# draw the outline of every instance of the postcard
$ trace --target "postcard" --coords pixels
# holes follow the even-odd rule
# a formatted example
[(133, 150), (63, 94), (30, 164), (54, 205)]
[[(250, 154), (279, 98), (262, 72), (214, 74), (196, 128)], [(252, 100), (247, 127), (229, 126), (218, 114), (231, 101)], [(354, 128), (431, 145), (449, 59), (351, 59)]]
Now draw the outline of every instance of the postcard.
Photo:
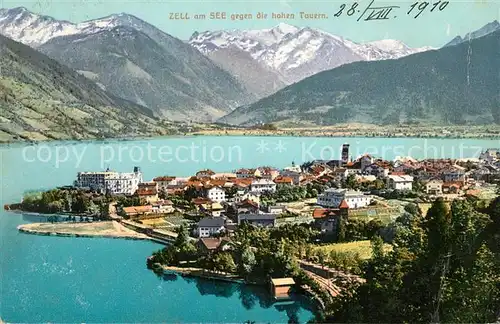
[(500, 6), (497, 0), (63, 0), (0, 0), (0, 203), (0, 323), (491, 323), (500, 321)]

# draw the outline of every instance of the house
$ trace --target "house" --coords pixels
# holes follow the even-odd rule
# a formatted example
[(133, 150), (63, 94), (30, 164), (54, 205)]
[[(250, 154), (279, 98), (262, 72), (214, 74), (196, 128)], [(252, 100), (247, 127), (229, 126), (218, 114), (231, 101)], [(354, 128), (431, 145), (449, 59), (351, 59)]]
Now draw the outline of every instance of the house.
[(150, 204), (146, 206), (137, 206), (123, 207), (122, 210), (125, 215), (130, 218), (134, 217), (138, 217), (144, 215), (148, 215), (152, 213), (153, 212), (153, 208)]
[(203, 169), (205, 170), (201, 170), (196, 173), (196, 177), (199, 178), (210, 178), (216, 174), (215, 172), (209, 169)]
[(173, 203), (169, 200), (161, 200), (157, 202), (152, 204), (152, 213), (168, 214), (173, 213), (175, 210), (174, 206), (173, 208)]
[(332, 175), (335, 180), (339, 182), (344, 180), (347, 179), (347, 178), (349, 174), (348, 170), (345, 168), (338, 168), (334, 169), (331, 175)]
[(260, 197), (258, 194), (250, 193), (252, 192), (239, 191), (234, 197), (233, 202), (235, 203), (239, 203), (246, 200), (252, 201), (258, 205), (260, 204)]
[(357, 162), (348, 162), (348, 163), (344, 165), (344, 167), (347, 171), (348, 175), (362, 174), (361, 164), (358, 160)]
[(272, 180), (266, 179), (259, 179), (252, 181), (250, 188), (251, 188), (251, 192), (256, 193), (260, 193), (269, 192), (273, 193), (276, 192), (276, 187), (277, 189), (276, 182), (275, 184)]
[(166, 176), (160, 176), (162, 177), (157, 177), (152, 180), (158, 184), (158, 190), (161, 191), (168, 192), (168, 189), (172, 187), (177, 185), (177, 182), (176, 177)]
[(426, 187), (426, 193), (430, 195), (442, 195), (443, 191), (443, 182), (442, 180), (434, 179), (432, 180), (431, 180), (425, 185)]
[(371, 155), (367, 154), (366, 154), (362, 156), (357, 160), (359, 161), (361, 170), (364, 171), (366, 167), (371, 165), (374, 163), (374, 159)]
[(273, 180), (280, 175), (279, 169), (278, 171), (277, 169), (270, 167), (259, 167), (258, 169), (260, 172), (260, 178), (266, 179)]
[(208, 202), (210, 203), (201, 204), (199, 207), (200, 212), (213, 217), (220, 217), (224, 211), (224, 208), (220, 203), (216, 202)]
[(465, 168), (461, 167), (457, 165), (453, 165), (453, 166), (443, 172), (442, 173), (442, 177), (445, 183), (446, 182), (456, 182), (461, 181), (459, 182), (464, 182), (466, 181), (466, 177)]
[(274, 206), (267, 206), (265, 210), (267, 213), (272, 214), (280, 215), (281, 214), (285, 211), (285, 207), (283, 206), (276, 205)]
[(349, 207), (346, 201), (342, 201), (339, 208), (318, 208), (314, 209), (313, 214), (314, 221), (315, 223), (315, 227), (319, 229), (323, 233), (336, 233), (339, 219), (341, 217), (348, 218), (349, 212)]
[(213, 253), (217, 251), (228, 251), (232, 248), (231, 244), (231, 240), (228, 238), (217, 238), (203, 237), (198, 240), (195, 245), (199, 253), (203, 255), (207, 255)]
[(396, 175), (392, 174), (387, 177), (387, 187), (388, 189), (399, 190), (407, 190), (411, 191), (412, 189), (413, 182), (414, 178), (412, 176), (406, 175)]
[(372, 197), (368, 195), (364, 195), (363, 192), (344, 189), (337, 189), (331, 188), (326, 190), (323, 194), (319, 195), (317, 200), (317, 204), (324, 207), (334, 208), (338, 208), (344, 200), (350, 209), (366, 207), (372, 202)]
[(363, 169), (363, 173), (367, 175), (373, 175), (377, 177), (378, 178), (384, 178), (388, 176), (390, 171), (388, 167), (381, 166), (375, 163), (368, 166), (367, 166)]
[(464, 183), (460, 181), (456, 181), (458, 182), (445, 182), (442, 187), (443, 189), (443, 193), (448, 194), (460, 194), (463, 187), (464, 187)]
[(211, 237), (212, 236), (223, 233), (225, 230), (225, 220), (220, 217), (207, 217), (200, 220), (197, 225), (197, 233), (199, 238)]
[(293, 169), (291, 170), (286, 170), (286, 169), (281, 172), (281, 177), (287, 178), (291, 178), (293, 180), (293, 184), (295, 185), (299, 185), (303, 179), (304, 177), (304, 175), (299, 171), (298, 173), (297, 171)]
[(203, 196), (213, 201), (218, 202), (222, 202), (226, 201), (226, 194), (225, 190), (220, 187), (216, 186), (208, 186), (203, 189)]
[(236, 208), (237, 214), (249, 213), (254, 214), (259, 212), (259, 204), (251, 200), (247, 199), (248, 200), (245, 200), (236, 204)]
[(262, 176), (259, 169), (240, 169), (235, 172), (238, 179), (244, 178), (254, 178)]
[(282, 176), (278, 176), (273, 180), (276, 184), (277, 185), (291, 186), (294, 185), (294, 181), (293, 178), (289, 177)]
[(271, 214), (268, 213), (264, 214), (238, 214), (238, 225), (241, 225), (241, 223), (245, 222), (252, 225), (260, 227), (275, 227), (277, 215), (275, 214)]
[(138, 184), (138, 188), (136, 192), (136, 194), (140, 199), (140, 200), (145, 202), (148, 204), (158, 201), (159, 197), (158, 196), (158, 183), (156, 182), (148, 182), (146, 183), (140, 183)]

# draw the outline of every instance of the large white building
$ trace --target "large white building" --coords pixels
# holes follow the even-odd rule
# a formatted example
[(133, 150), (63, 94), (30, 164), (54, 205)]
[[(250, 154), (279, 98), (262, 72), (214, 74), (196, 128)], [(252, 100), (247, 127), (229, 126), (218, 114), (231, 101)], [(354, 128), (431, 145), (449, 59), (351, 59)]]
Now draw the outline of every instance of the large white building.
[(387, 186), (389, 189), (398, 190), (412, 190), (413, 180), (415, 179), (411, 176), (407, 175), (389, 175), (387, 178)]
[(77, 175), (77, 179), (75, 182), (75, 186), (79, 187), (90, 188), (96, 190), (106, 191), (113, 195), (123, 194), (128, 195), (134, 194), (138, 188), (139, 183), (143, 182), (143, 177), (142, 173), (138, 167), (134, 167), (134, 172), (128, 173), (121, 173), (108, 170), (101, 172), (79, 172)]
[(324, 207), (333, 208), (338, 208), (343, 200), (344, 200), (351, 209), (366, 207), (370, 204), (372, 200), (371, 196), (362, 194), (363, 192), (344, 189), (339, 189), (329, 188), (322, 194), (318, 196), (317, 204)]
[(276, 192), (277, 185), (272, 180), (266, 179), (257, 179), (252, 182), (250, 188), (251, 186), (251, 192), (256, 193), (272, 192), (272, 193)]
[(219, 187), (215, 186), (214, 187), (208, 188), (207, 187), (204, 191), (206, 197), (215, 202), (222, 202), (226, 201), (226, 195), (225, 190)]

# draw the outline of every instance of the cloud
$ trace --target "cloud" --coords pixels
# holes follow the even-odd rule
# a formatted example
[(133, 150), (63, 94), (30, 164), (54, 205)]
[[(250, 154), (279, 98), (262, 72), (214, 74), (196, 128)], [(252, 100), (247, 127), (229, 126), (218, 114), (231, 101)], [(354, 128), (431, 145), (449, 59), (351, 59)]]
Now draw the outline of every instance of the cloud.
[(446, 35), (449, 36), (451, 35), (451, 25), (449, 24), (447, 24)]

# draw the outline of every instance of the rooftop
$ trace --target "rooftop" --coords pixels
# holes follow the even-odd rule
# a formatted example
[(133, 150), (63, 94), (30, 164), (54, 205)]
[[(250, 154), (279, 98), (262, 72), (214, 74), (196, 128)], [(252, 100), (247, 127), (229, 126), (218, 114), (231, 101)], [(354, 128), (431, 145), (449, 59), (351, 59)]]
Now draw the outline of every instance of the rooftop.
[(209, 217), (201, 219), (198, 223), (198, 227), (220, 227), (224, 226), (225, 222), (223, 218), (217, 217), (212, 217), (214, 218)]
[(277, 216), (276, 214), (263, 213), (261, 214), (239, 214), (238, 217), (239, 219), (248, 220), (275, 220)]
[(270, 280), (274, 286), (287, 286), (294, 285), (295, 283), (294, 279), (292, 278), (275, 278)]

